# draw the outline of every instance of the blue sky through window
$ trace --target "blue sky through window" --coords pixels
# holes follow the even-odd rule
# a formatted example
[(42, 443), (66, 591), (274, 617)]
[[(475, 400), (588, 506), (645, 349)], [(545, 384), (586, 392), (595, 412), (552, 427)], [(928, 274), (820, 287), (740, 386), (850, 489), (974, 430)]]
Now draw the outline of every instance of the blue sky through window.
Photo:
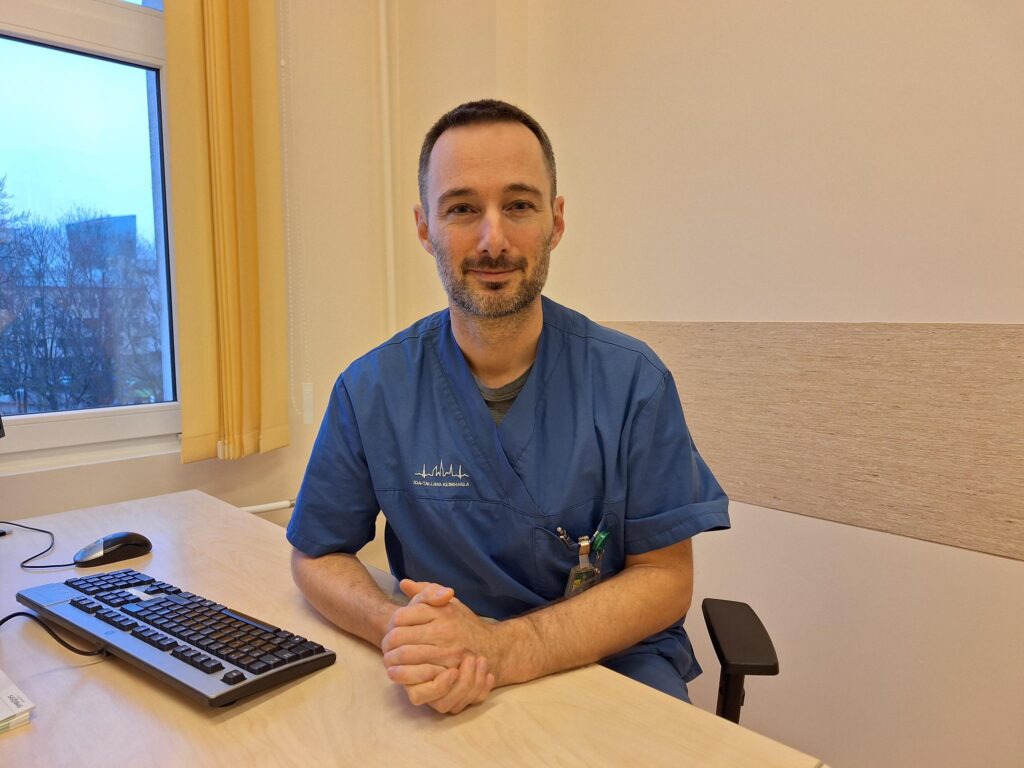
[(156, 75), (145, 69), (0, 37), (0, 176), (6, 176), (9, 201), (16, 212), (26, 212), (54, 222), (77, 206), (112, 216), (135, 215), (139, 238), (154, 242), (154, 216), (147, 79)]

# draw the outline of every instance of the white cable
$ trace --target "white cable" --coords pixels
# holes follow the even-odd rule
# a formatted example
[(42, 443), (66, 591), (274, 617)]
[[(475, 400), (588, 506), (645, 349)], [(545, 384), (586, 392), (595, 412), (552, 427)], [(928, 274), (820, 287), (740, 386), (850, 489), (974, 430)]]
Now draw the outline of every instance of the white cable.
[(386, 297), (387, 335), (396, 333), (398, 329), (397, 304), (397, 271), (395, 245), (394, 212), (394, 197), (392, 164), (391, 100), (389, 59), (390, 57), (389, 34), (388, 0), (378, 0), (380, 88), (383, 174), (385, 285)]
[(280, 2), (278, 6), (278, 30), (279, 62), (282, 75), (279, 80), (280, 95), (282, 169), (286, 273), (288, 306), (289, 369), (289, 399), (295, 413), (302, 414), (304, 410), (297, 398), (295, 367), (296, 356), (301, 354), (303, 382), (311, 381), (309, 373), (309, 357), (306, 345), (309, 338), (305, 294), (305, 288), (301, 264), (295, 262), (294, 252), (296, 248), (302, 253), (301, 227), (295, 227), (291, 219), (293, 210), (289, 180), (290, 176), (288, 108), (292, 90), (291, 68), (285, 57), (286, 44), (290, 45), (289, 30), (287, 19), (287, 2)]
[(294, 507), (295, 500), (285, 500), (244, 507), (239, 507), (242, 511), (254, 514), (258, 514), (272, 511)]

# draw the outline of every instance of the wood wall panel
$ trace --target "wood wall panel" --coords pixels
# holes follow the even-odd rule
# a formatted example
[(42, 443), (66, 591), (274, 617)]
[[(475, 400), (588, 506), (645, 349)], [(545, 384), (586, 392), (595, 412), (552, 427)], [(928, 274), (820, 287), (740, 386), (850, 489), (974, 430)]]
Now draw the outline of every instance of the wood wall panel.
[(1024, 325), (616, 322), (607, 325), (648, 342), (673, 372), (695, 442), (732, 499), (763, 506), (1024, 560)]

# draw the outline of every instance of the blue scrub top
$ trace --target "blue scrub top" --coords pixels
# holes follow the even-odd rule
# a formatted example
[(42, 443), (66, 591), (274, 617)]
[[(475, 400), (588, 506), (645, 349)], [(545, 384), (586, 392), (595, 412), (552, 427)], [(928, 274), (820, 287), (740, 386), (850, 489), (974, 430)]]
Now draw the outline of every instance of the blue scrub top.
[[(501, 425), (496, 427), (452, 332), (448, 309), (429, 316), (349, 365), (334, 387), (288, 529), (288, 541), (314, 558), (332, 552), (354, 553), (374, 537), (376, 515), (382, 510), (387, 520), (385, 545), (394, 576), (447, 584), (476, 614), (501, 619), (513, 617), (562, 597), (569, 571), (579, 558), (555, 533), (563, 527), (574, 541), (603, 529), (609, 532), (601, 568), (606, 578), (623, 569), (626, 556), (663, 548), (707, 530), (728, 528), (727, 498), (696, 449), (687, 428), (672, 375), (646, 344), (596, 323), (544, 297), (542, 330), (536, 361), (526, 383)], [(700, 673), (681, 625), (648, 639), (635, 649), (667, 657), (687, 682)]]

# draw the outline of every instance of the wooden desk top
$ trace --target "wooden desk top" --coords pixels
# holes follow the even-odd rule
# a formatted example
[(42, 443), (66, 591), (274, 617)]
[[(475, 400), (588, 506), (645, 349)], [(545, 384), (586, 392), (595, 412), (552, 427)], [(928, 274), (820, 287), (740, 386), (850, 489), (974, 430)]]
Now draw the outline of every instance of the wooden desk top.
[(27, 524), (54, 531), (57, 540), (49, 562), (67, 562), (79, 547), (113, 531), (132, 530), (146, 534), (155, 545), (150, 555), (86, 571), (69, 568), (29, 572), (16, 564), (46, 546), (49, 537), (20, 529), (0, 541), (0, 617), (24, 608), (14, 600), (17, 590), (82, 574), (131, 567), (308, 637), (338, 652), (335, 665), (225, 709), (209, 709), (115, 658), (80, 657), (61, 648), (33, 622), (14, 618), (0, 629), (0, 666), (36, 704), (31, 723), (0, 735), (0, 763), (6, 766), (237, 766), (241, 765), (522, 766), (717, 766), (818, 768), (817, 760), (596, 665), (494, 692), (486, 703), (453, 717), (410, 705), (402, 691), (387, 679), (378, 649), (346, 635), (321, 618), (305, 602), (290, 578), (290, 550), (282, 529), (195, 490), (182, 493), (28, 519)]

